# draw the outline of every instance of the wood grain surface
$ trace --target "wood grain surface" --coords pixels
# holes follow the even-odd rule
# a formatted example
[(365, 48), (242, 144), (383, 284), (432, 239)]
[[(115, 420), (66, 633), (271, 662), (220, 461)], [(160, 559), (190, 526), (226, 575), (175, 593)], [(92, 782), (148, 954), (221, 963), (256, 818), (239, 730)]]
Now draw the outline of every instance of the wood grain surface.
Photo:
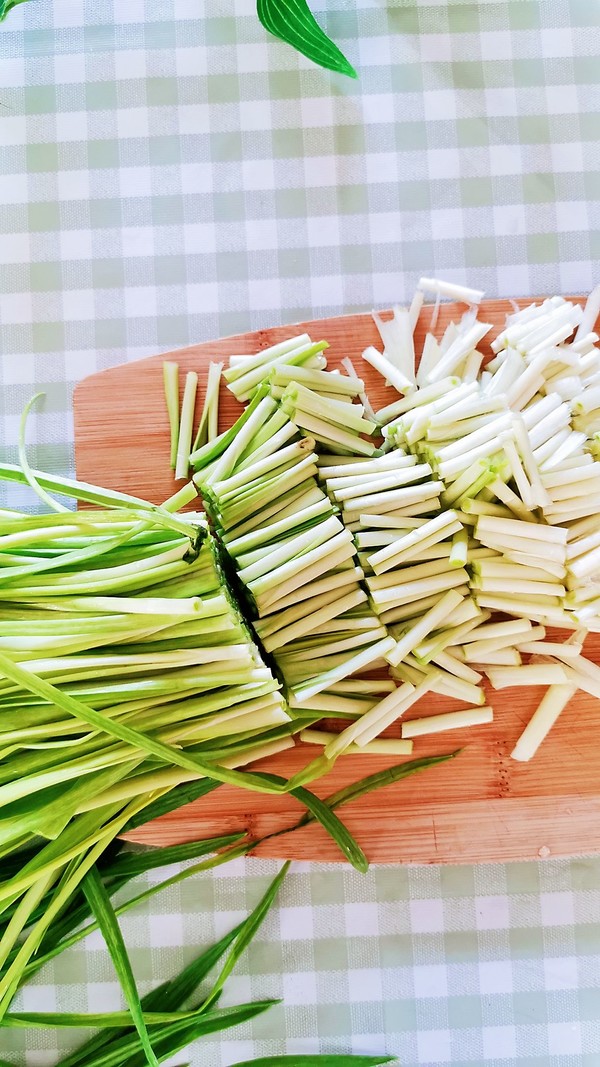
[[(496, 714), (492, 724), (416, 740), (414, 757), (463, 749), (453, 761), (371, 794), (340, 812), (372, 862), (442, 863), (503, 861), (551, 856), (600, 853), (600, 708), (597, 701), (581, 693), (570, 703), (531, 764), (511, 761), (509, 753), (544, 692), (541, 687), (486, 692)], [(198, 416), (209, 362), (251, 353), (300, 332), (308, 332), (314, 340), (327, 339), (330, 369), (348, 355), (366, 381), (374, 408), (398, 398), (360, 357), (365, 346), (379, 341), (371, 316), (361, 314), (283, 326), (204, 343), (117, 367), (86, 378), (76, 389), (74, 405), (77, 476), (160, 503), (177, 488), (169, 468), (169, 435), (162, 383), (162, 362), (166, 357), (178, 360), (182, 387), (187, 369), (199, 372)], [(223, 786), (205, 798), (136, 830), (130, 837), (139, 842), (164, 845), (242, 829), (258, 837), (294, 826), (302, 810), (294, 798), (261, 795)], [(310, 826), (275, 838), (256, 849), (258, 855), (337, 862), (342, 857), (320, 827)], [(350, 782), (399, 761), (378, 756), (342, 756), (331, 773), (313, 787), (323, 797)], [(254, 765), (289, 776), (316, 754), (313, 746), (298, 745), (294, 750)], [(511, 301), (483, 301), (479, 318), (494, 324), (493, 337), (511, 310)], [(225, 387), (221, 390), (220, 429), (229, 425), (242, 410)], [(435, 332), (440, 337), (448, 322), (463, 313), (465, 307), (443, 304)], [(420, 705), (418, 713), (456, 708), (453, 702), (433, 695)], [(419, 352), (433, 312), (428, 306), (421, 313), (416, 332), (416, 347)], [(587, 655), (600, 660), (600, 635), (592, 635), (586, 647)]]

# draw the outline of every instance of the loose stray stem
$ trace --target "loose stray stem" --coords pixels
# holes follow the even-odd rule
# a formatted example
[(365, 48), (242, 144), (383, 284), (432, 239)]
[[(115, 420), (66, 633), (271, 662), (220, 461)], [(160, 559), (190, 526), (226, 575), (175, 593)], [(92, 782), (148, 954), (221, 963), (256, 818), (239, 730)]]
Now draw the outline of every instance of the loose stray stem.
[(64, 505), (54, 500), (50, 495), (38, 482), (29, 464), (28, 460), (25, 440), (27, 419), (31, 410), (39, 399), (43, 398), (45, 394), (41, 392), (31, 397), (24, 407), (20, 422), (18, 451), (20, 463), (27, 480), (43, 503), (47, 505), (51, 511), (64, 512), (68, 510)]
[(179, 434), (179, 366), (177, 362), (171, 361), (163, 361), (163, 381), (170, 431), (170, 466), (174, 470), (176, 466)]

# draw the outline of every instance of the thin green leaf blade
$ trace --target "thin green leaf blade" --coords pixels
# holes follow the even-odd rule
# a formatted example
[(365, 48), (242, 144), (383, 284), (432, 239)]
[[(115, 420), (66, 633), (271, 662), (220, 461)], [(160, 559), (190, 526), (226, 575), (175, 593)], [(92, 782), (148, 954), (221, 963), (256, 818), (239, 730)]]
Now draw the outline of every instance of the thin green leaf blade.
[[(206, 1035), (224, 1030), (250, 1020), (279, 1002), (275, 1000), (269, 1000), (238, 1005), (228, 1008), (218, 1009), (208, 1012), (197, 1011), (194, 1019), (185, 1018), (181, 1021), (157, 1028), (153, 1033), (153, 1040), (155, 1055), (159, 1062), (176, 1053), (198, 1038)], [(92, 1056), (88, 1056), (84, 1062), (87, 1067), (143, 1067), (146, 1063), (138, 1035), (131, 1032), (113, 1046)], [(58, 1067), (65, 1067), (71, 1057), (59, 1061)]]
[(93, 866), (83, 880), (82, 887), (105, 940), (117, 974), (144, 1052), (151, 1067), (158, 1067), (158, 1061), (154, 1053), (147, 1030), (144, 1015), (124, 940), (110, 900), (96, 867)]
[(329, 805), (305, 788), (299, 787), (291, 791), (292, 795), (301, 801), (316, 820), (318, 820), (337, 845), (353, 867), (362, 873), (366, 872), (369, 866), (367, 858), (361, 847), (342, 821), (338, 817)]
[(324, 68), (356, 78), (356, 71), (333, 41), (326, 35), (316, 21), (305, 0), (257, 0), (257, 14), (261, 23), (271, 34), (295, 48), (312, 61)]
[(398, 1062), (397, 1058), (393, 1056), (372, 1056), (345, 1054), (311, 1054), (306, 1055), (284, 1055), (260, 1058), (236, 1063), (231, 1067), (379, 1067), (384, 1064)]
[[(0, 0), (0, 22), (2, 22), (13, 8), (27, 1), (25, 0)], [(0, 1067), (4, 1067), (5, 1061), (0, 1061)], [(6, 1065), (6, 1067), (11, 1067), (11, 1065)]]
[[(159, 883), (151, 886), (135, 896), (125, 901), (115, 909), (117, 916), (122, 914), (153, 896), (157, 893), (194, 875), (221, 865), (233, 859), (247, 854), (256, 842), (249, 842), (232, 847), (226, 851), (218, 854), (182, 870)], [(45, 964), (65, 950), (83, 939), (99, 927), (95, 921), (86, 926), (76, 930), (62, 941), (28, 964), (24, 973), (28, 977), (35, 973)]]
[(47, 931), (72, 899), (88, 871), (93, 867), (108, 845), (119, 833), (126, 820), (136, 807), (134, 802), (121, 814), (106, 824), (101, 835), (87, 851), (67, 863), (43, 917), (36, 924), (21, 943), (17, 954), (12, 962), (0, 977), (0, 1019), (4, 1016), (31, 960), (39, 948)]
[[(163, 1041), (159, 1038), (157, 1042), (158, 1052), (161, 1061), (174, 1054), (200, 1037), (227, 1029), (254, 1018), (278, 1003), (275, 999), (236, 1006), (232, 1009), (222, 1009), (209, 1013), (199, 1013), (196, 1021), (174, 1025), (173, 1030)], [(142, 1054), (137, 1054), (124, 1061), (102, 1066), (104, 1067), (146, 1067)]]
[[(290, 794), (300, 801), (307, 809), (306, 815), (291, 829), (295, 829), (314, 819), (320, 822), (323, 827), (339, 847), (346, 859), (358, 870), (364, 874), (368, 868), (368, 861), (361, 847), (345, 825), (334, 813), (328, 799), (324, 801), (302, 786), (297, 786), (288, 790)], [(267, 775), (275, 782), (286, 780), (274, 775)], [(269, 836), (276, 836), (289, 831), (285, 830)]]
[(229, 954), (205, 1002), (205, 1008), (211, 1005), (220, 993), (226, 980), (234, 968), (237, 961), (254, 937), (272, 905), (281, 884), (290, 866), (290, 862), (288, 860), (282, 867), (255, 908), (244, 922)]
[(112, 864), (103, 871), (104, 877), (130, 879), (154, 869), (180, 862), (184, 862), (213, 852), (239, 841), (246, 836), (244, 831), (212, 838), (170, 846), (158, 848), (147, 848), (139, 852), (125, 852), (116, 857)]
[(456, 750), (453, 752), (437, 756), (425, 757), (405, 762), (371, 775), (338, 791), (326, 798), (325, 802), (328, 807), (335, 808), (358, 799), (378, 789), (395, 783), (413, 774), (448, 761), (459, 755), (462, 750)]
[(198, 781), (193, 781), (176, 786), (146, 806), (143, 810), (129, 820), (123, 832), (126, 833), (157, 818), (196, 800), (210, 793), (223, 784), (213, 779), (205, 778)]
[(20, 464), (28, 483), (43, 503), (47, 505), (51, 511), (64, 512), (68, 510), (64, 505), (54, 500), (51, 496), (38, 482), (33, 473), (28, 461), (26, 446), (26, 428), (29, 414), (37, 401), (44, 398), (45, 394), (41, 392), (32, 396), (26, 404), (21, 415), (18, 446)]
[[(107, 1013), (85, 1013), (29, 1012), (7, 1013), (0, 1022), (0, 1027), (11, 1028), (95, 1028), (112, 1030), (122, 1028), (130, 1028), (131, 1016), (129, 1011), (116, 1011)], [(192, 1018), (196, 1012), (168, 1012), (143, 1012), (143, 1018), (146, 1026), (164, 1025), (181, 1021), (185, 1018)]]

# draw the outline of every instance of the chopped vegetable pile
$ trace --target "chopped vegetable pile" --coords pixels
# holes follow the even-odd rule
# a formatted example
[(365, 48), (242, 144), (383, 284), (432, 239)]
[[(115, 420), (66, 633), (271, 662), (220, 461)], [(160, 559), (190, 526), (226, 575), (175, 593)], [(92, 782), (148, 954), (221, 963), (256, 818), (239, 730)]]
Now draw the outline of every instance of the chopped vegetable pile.
[[(585, 307), (559, 296), (514, 311), (491, 343), (492, 358), (486, 361), (480, 347), (493, 328), (477, 315), (483, 292), (423, 277), (409, 309), (396, 307), (391, 320), (374, 315), (383, 346), (368, 346), (362, 356), (402, 397), (373, 414), (362, 380), (348, 359), (343, 361), (347, 373), (326, 370), (326, 345), (303, 334), (249, 356), (234, 355), (224, 373), (227, 386), (247, 407), (237, 423), (222, 435), (214, 433), (189, 458), (217, 536), (235, 570), (256, 634), (273, 663), (294, 717), (310, 712), (353, 720), (337, 735), (307, 726), (302, 739), (321, 745), (329, 763), (345, 751), (380, 751), (430, 732), (489, 723), (493, 715), (482, 686), (549, 685), (549, 689), (511, 755), (518, 760), (530, 760), (563, 707), (578, 689), (600, 695), (600, 669), (581, 653), (586, 633), (600, 629), (600, 586), (600, 351), (594, 328), (600, 305), (600, 290), (594, 290)], [(401, 740), (379, 736), (431, 691), (453, 698), (467, 707), (441, 715), (402, 719)], [(442, 295), (464, 302), (468, 310), (437, 339), (434, 332)], [(414, 334), (426, 291), (437, 296), (420, 358), (416, 360)], [(394, 688), (377, 689), (362, 679), (387, 664)], [(218, 366), (209, 379), (214, 394)]]

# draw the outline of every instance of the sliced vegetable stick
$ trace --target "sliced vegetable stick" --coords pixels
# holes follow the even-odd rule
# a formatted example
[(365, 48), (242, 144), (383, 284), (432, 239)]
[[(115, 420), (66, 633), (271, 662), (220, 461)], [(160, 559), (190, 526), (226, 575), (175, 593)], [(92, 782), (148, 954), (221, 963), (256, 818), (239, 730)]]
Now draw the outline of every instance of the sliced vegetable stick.
[[(408, 755), (412, 753), (413, 747), (412, 741), (408, 740), (391, 738), (378, 738), (363, 746), (359, 746), (351, 742), (341, 755), (359, 753), (363, 754)], [(299, 737), (302, 742), (324, 746), (335, 740), (338, 735), (333, 732), (318, 730), (309, 728), (300, 732)]]
[(179, 363), (172, 361), (163, 361), (163, 378), (165, 397), (170, 430), (170, 466), (174, 470), (176, 466), (179, 434)]
[(477, 659), (472, 660), (467, 657), (469, 662), (479, 671), (485, 671), (489, 665), (500, 665), (510, 667), (518, 667), (522, 662), (521, 657), (516, 648), (502, 648), (495, 651), (491, 651)]
[(511, 537), (532, 539), (536, 541), (549, 542), (565, 546), (567, 538), (567, 530), (553, 528), (540, 524), (525, 524), (515, 519), (499, 519), (483, 516), (479, 520), (476, 534), (479, 538), (479, 533), (489, 532), (500, 537), (504, 534)]
[(363, 716), (360, 721), (351, 724), (326, 745), (325, 754), (329, 759), (334, 759), (359, 737), (365, 727), (377, 722), (384, 716), (390, 717), (390, 721), (394, 721), (410, 703), (419, 688), (406, 681), (392, 693), (383, 698), (377, 705)]
[(534, 655), (552, 656), (569, 661), (576, 660), (580, 654), (582, 649), (582, 644), (572, 644), (565, 642), (555, 642), (539, 640), (533, 640), (517, 645), (518, 651)]
[(402, 738), (412, 738), (445, 731), (446, 730), (487, 724), (493, 721), (493, 709), (489, 706), (485, 705), (477, 708), (466, 708), (450, 712), (433, 715), (422, 718), (402, 721)]
[(462, 597), (454, 590), (450, 588), (440, 600), (438, 604), (432, 608), (416, 623), (411, 627), (396, 644), (395, 648), (391, 651), (388, 657), (389, 662), (393, 665), (397, 664), (420, 643), (423, 639), (443, 622), (462, 601)]
[(180, 419), (175, 471), (175, 479), (188, 478), (193, 426), (194, 411), (198, 380), (198, 375), (193, 371), (189, 371), (186, 376)]
[(511, 753), (511, 757), (516, 760), (525, 762), (531, 759), (549, 732), (563, 710), (575, 694), (577, 688), (575, 684), (566, 683), (551, 685), (547, 690), (530, 721), (521, 735)]
[(485, 672), (491, 684), (494, 689), (501, 689), (509, 687), (525, 685), (542, 685), (567, 684), (571, 680), (566, 667), (558, 662), (549, 662), (541, 664), (528, 664), (516, 667), (489, 667)]
[(453, 655), (445, 651), (440, 651), (431, 657), (431, 661), (449, 673), (464, 681), (477, 685), (481, 682), (483, 676), (473, 668), (462, 662)]
[(420, 277), (418, 285), (418, 289), (448, 297), (450, 299), (463, 302), (470, 305), (479, 304), (485, 295), (484, 291), (471, 288), (439, 279), (424, 277)]
[(381, 705), (373, 709), (362, 718), (356, 725), (363, 727), (355, 736), (355, 742), (358, 746), (362, 747), (370, 742), (399, 718), (409, 707), (418, 702), (420, 698), (431, 690), (434, 683), (440, 673), (438, 668), (429, 668), (427, 675), (415, 688), (412, 694), (410, 694), (400, 707), (388, 709), (384, 712)]
[[(413, 619), (436, 604), (438, 602), (440, 593), (437, 591), (432, 594), (428, 595), (417, 600), (411, 598), (405, 603), (396, 605), (378, 613), (383, 624), (389, 625)], [(469, 596), (469, 589), (468, 585), (456, 586), (456, 590), (466, 600)]]
[(381, 376), (401, 394), (405, 394), (411, 392), (415, 387), (413, 382), (387, 359), (383, 354), (378, 352), (372, 345), (363, 351), (362, 356)]
[(462, 530), (454, 511), (447, 511), (431, 520), (416, 530), (412, 531), (394, 543), (368, 557), (369, 563), (374, 570), (378, 574), (407, 561), (427, 544), (435, 544)]

